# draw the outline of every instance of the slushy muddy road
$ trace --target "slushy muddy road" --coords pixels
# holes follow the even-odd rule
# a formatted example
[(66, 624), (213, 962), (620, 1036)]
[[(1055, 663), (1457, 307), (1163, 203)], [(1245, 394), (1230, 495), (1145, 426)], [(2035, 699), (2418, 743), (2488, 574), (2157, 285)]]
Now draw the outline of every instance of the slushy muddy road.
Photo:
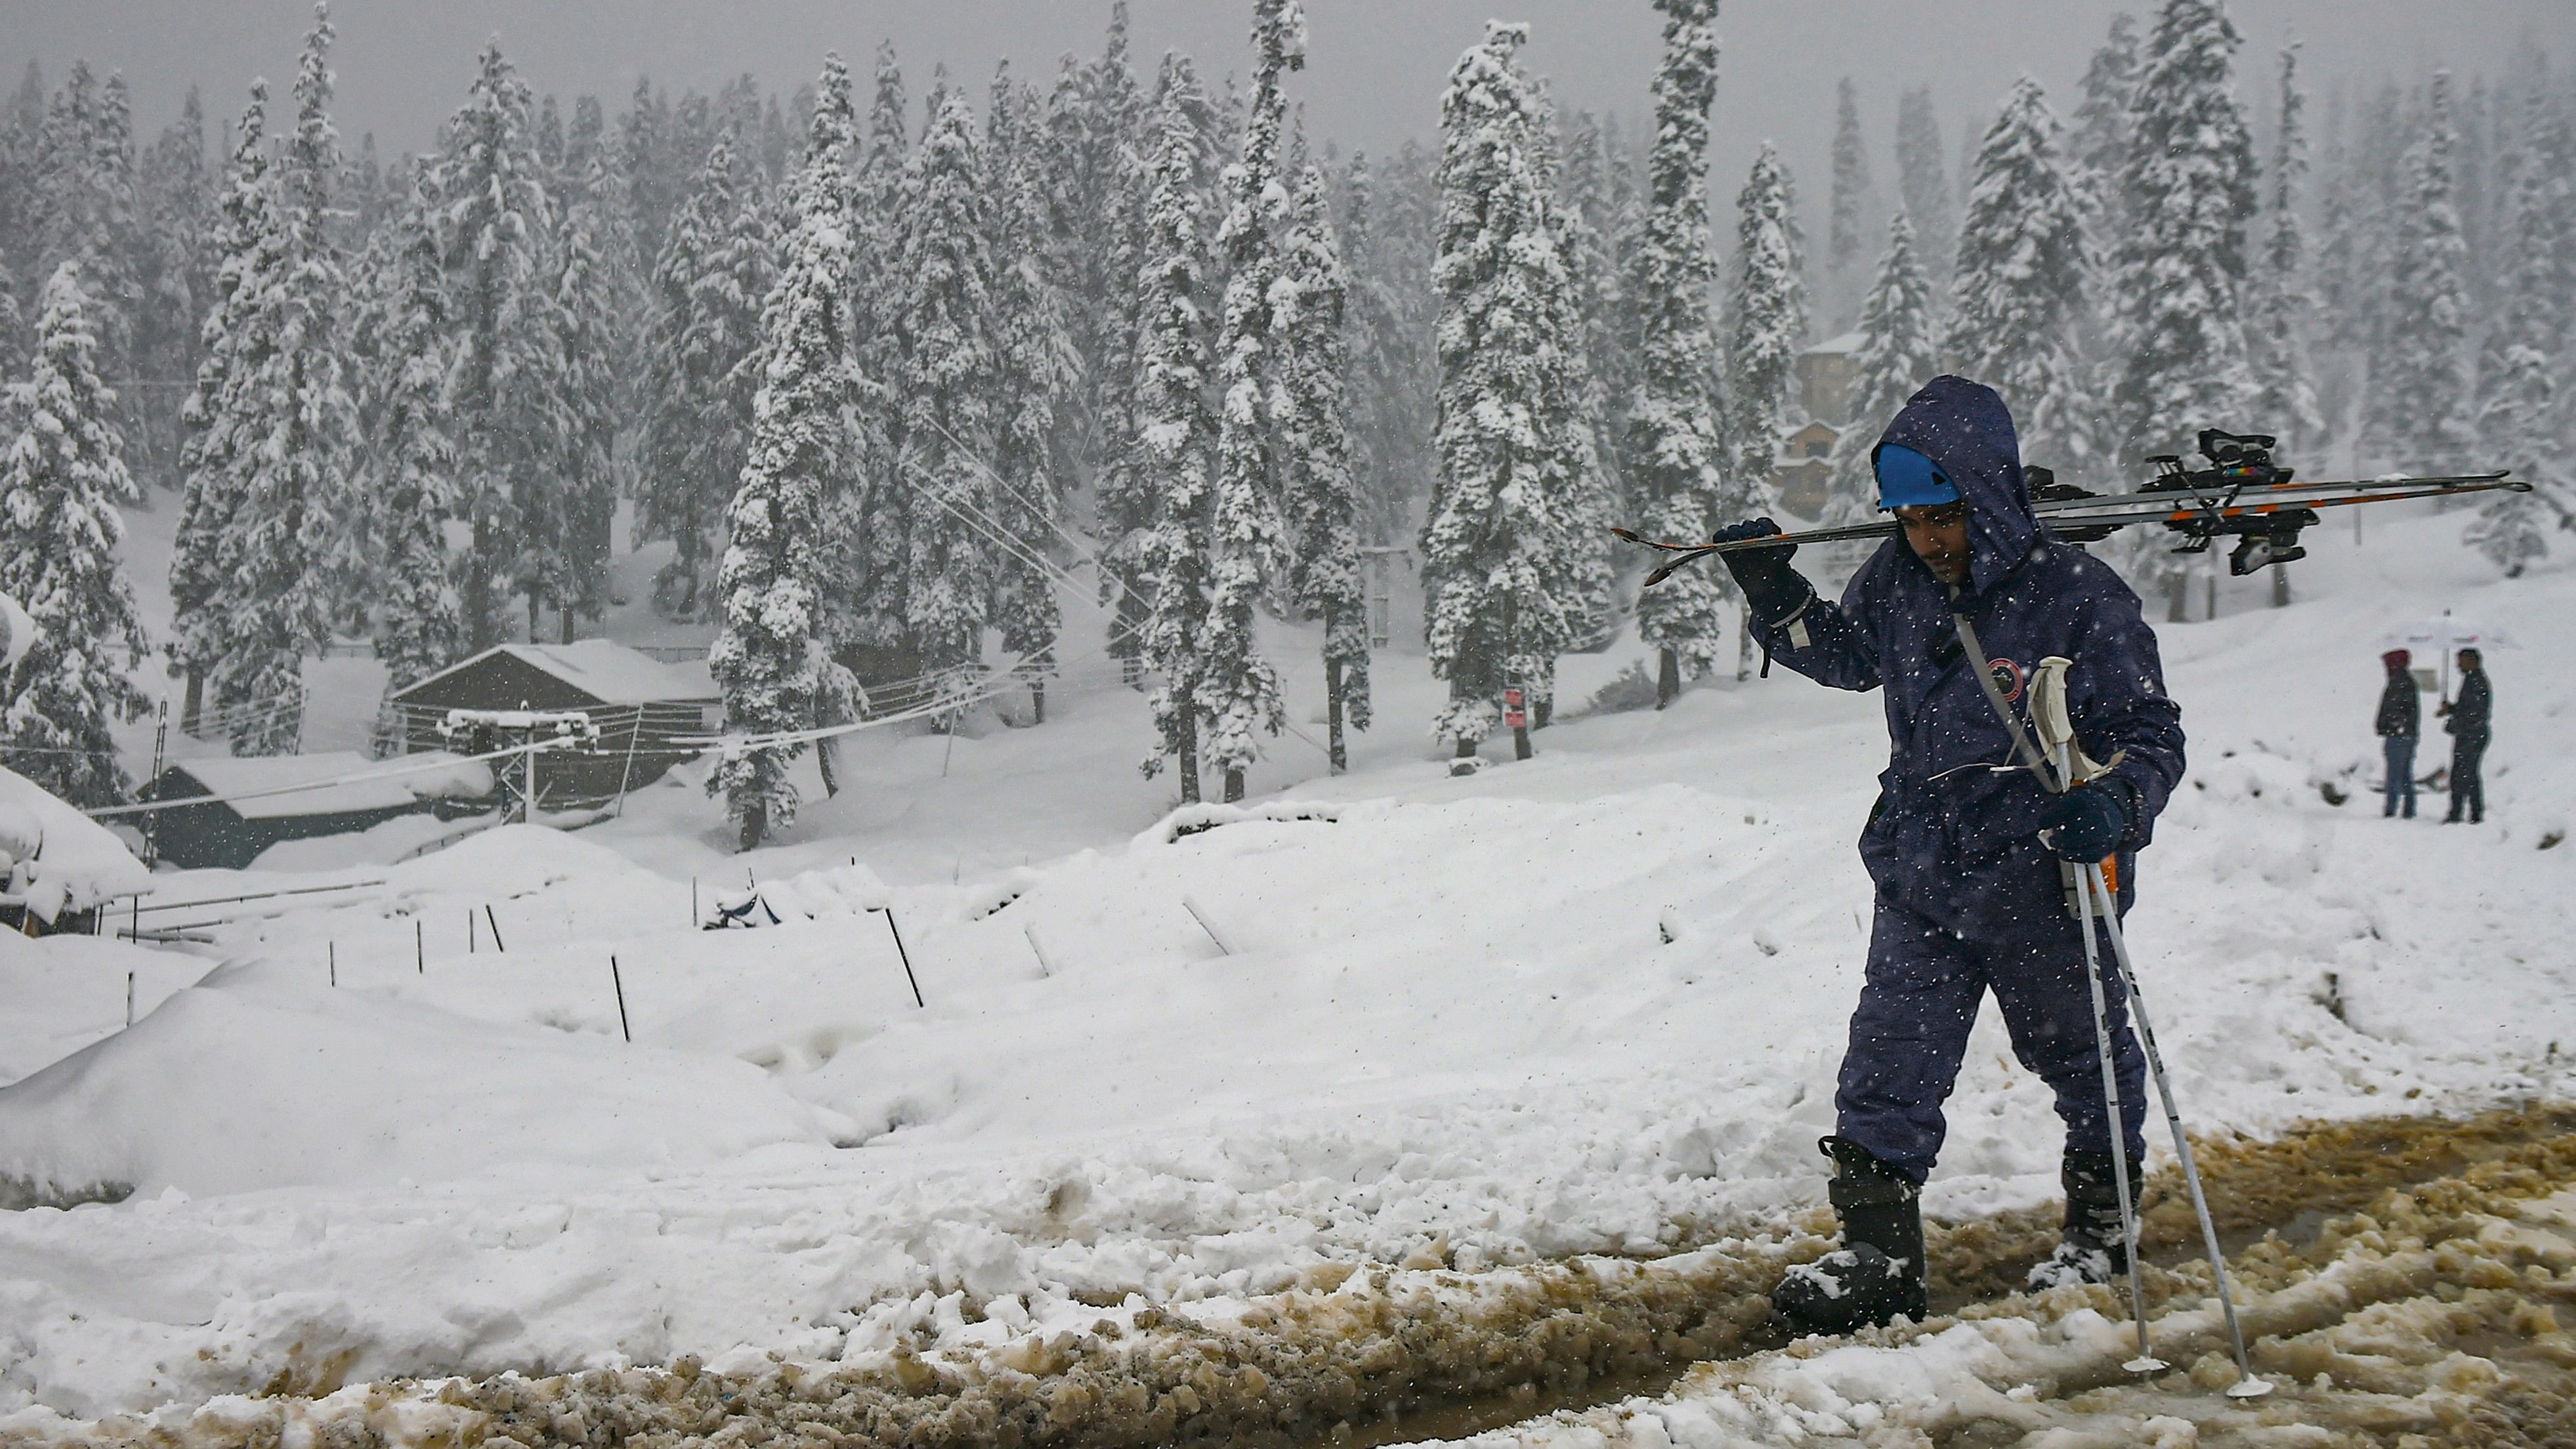
[(771, 1363), (720, 1373), (694, 1360), (627, 1370), (341, 1385), (328, 1346), (300, 1346), (266, 1392), (153, 1414), (0, 1430), (4, 1449), (73, 1443), (177, 1449), (434, 1449), (786, 1444), (919, 1446), (1368, 1445), (1471, 1436), (1488, 1445), (1848, 1444), (1897, 1446), (2576, 1445), (2576, 1167), (2576, 1109), (2533, 1105), (2465, 1120), (2397, 1118), (2314, 1126), (2265, 1142), (2209, 1138), (2199, 1149), (2258, 1366), (2277, 1390), (2250, 1403), (2220, 1393), (2234, 1378), (2187, 1198), (2170, 1168), (2147, 1185), (2143, 1223), (2154, 1344), (2173, 1370), (2144, 1382), (2120, 1370), (2131, 1344), (2123, 1304), (2099, 1288), (2025, 1297), (2011, 1291), (2055, 1239), (2055, 1208), (1933, 1227), (1934, 1320), (1846, 1340), (1769, 1340), (1765, 1296), (1784, 1268), (1830, 1247), (1823, 1215), (1652, 1260), (1594, 1258), (1466, 1275), (1431, 1260), (1313, 1273), (1302, 1287), (1203, 1319), (1186, 1306), (1107, 1313), (1089, 1332), (1026, 1339), (972, 1358), (901, 1350), (846, 1364)]

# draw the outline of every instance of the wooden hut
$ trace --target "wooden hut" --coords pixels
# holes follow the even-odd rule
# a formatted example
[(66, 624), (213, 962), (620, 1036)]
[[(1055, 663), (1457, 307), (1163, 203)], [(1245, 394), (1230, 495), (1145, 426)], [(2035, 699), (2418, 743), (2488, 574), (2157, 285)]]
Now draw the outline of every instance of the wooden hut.
[(352, 751), (308, 755), (240, 758), (221, 756), (173, 763), (138, 793), (147, 803), (206, 797), (204, 804), (184, 804), (154, 812), (148, 827), (158, 856), (184, 868), (248, 868), (260, 853), (283, 841), (361, 831), (402, 815), (433, 810), (442, 799), (489, 795), (490, 771), (476, 765), (387, 776), (388, 765)]
[[(547, 752), (539, 759), (538, 808), (561, 809), (600, 804), (661, 778), (672, 766), (699, 753), (699, 746), (681, 742), (710, 734), (720, 700), (703, 661), (665, 662), (604, 638), (564, 644), (503, 644), (460, 662), (393, 695), (383, 727), (392, 750), (405, 753), (465, 747), (476, 741), (452, 740), (444, 730), (450, 711), (576, 713), (586, 715), (597, 738), (588, 749)], [(480, 742), (494, 748), (514, 741), (498, 739)]]

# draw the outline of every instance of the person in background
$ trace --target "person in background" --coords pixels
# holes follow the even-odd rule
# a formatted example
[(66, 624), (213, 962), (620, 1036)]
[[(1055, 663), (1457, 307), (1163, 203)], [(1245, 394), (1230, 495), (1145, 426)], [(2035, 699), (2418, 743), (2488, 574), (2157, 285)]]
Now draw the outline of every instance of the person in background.
[(2413, 768), (2421, 717), (2419, 692), (2409, 668), (2411, 656), (2406, 649), (2392, 649), (2381, 656), (2388, 675), (2376, 716), (2376, 733), (2382, 738), (2386, 770), (2384, 818), (2398, 815), (2402, 794), (2404, 817), (2414, 819), (2417, 805)]
[(2453, 736), (2453, 757), (2449, 773), (2450, 803), (2445, 823), (2460, 823), (2465, 808), (2468, 823), (2482, 823), (2484, 803), (2480, 769), (2491, 735), (2492, 691), (2482, 668), (2481, 651), (2471, 648), (2460, 650), (2457, 657), (2462, 679), (2455, 698), (2437, 712), (2446, 719), (2445, 729)]

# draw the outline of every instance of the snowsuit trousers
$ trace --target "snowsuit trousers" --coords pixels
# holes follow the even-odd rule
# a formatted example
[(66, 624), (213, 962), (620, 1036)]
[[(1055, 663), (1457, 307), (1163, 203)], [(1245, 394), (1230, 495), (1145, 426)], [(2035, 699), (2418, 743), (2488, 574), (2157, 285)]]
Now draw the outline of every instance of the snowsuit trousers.
[(2384, 816), (2397, 816), (2402, 802), (2404, 818), (2414, 818), (2417, 804), (2413, 765), (2417, 741), (2414, 736), (2390, 736), (2383, 738), (2386, 775), (2384, 787), (2385, 801)]
[[(1943, 1104), (1951, 1093), (1983, 995), (1993, 991), (2018, 1060), (2050, 1087), (2067, 1130), (2067, 1150), (2109, 1153), (2111, 1147), (2080, 925), (2058, 902), (2053, 879), (2046, 907), (2013, 911), (1992, 934), (1954, 932), (1881, 895), (1876, 904), (1864, 988), (1853, 1018), (1837, 1090), (1838, 1131), (1920, 1183), (1928, 1176), (1946, 1135)], [(2098, 929), (2126, 1149), (2133, 1159), (2144, 1156), (2144, 1058), (2129, 1025), (2124, 991), (2112, 962), (2107, 934)]]

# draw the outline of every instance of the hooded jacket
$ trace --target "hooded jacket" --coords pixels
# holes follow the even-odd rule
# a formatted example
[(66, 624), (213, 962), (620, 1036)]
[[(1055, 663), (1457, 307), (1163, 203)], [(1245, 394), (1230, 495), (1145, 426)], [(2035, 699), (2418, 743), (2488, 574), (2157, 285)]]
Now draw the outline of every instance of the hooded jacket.
[[(1855, 573), (1838, 604), (1812, 597), (1777, 620), (1757, 620), (1756, 636), (1779, 662), (1823, 684), (1858, 691), (1882, 689), (1891, 748), (1879, 798), (1859, 845), (1880, 895), (1953, 929), (1973, 932), (2025, 910), (2055, 909), (2061, 887), (2053, 857), (2036, 837), (2050, 796), (2019, 764), (2012, 741), (1970, 669), (1987, 667), (2028, 727), (2026, 683), (2043, 657), (2068, 657), (2068, 709), (2079, 744), (2097, 762), (2120, 757), (2103, 786), (2128, 793), (2134, 821), (2121, 849), (2121, 894), (2129, 895), (2132, 858), (2185, 769), (2180, 709), (2165, 693), (2156, 641), (2135, 595), (2109, 566), (2050, 535), (2031, 509), (2010, 414), (1995, 391), (1957, 376), (1941, 376), (1914, 395), (1879, 440), (1931, 456), (1959, 488), (1968, 507), (1970, 579), (1955, 591), (1936, 578), (1900, 535), (1885, 542)], [(1967, 616), (1988, 659), (1969, 662), (1954, 632), (1953, 610)]]

